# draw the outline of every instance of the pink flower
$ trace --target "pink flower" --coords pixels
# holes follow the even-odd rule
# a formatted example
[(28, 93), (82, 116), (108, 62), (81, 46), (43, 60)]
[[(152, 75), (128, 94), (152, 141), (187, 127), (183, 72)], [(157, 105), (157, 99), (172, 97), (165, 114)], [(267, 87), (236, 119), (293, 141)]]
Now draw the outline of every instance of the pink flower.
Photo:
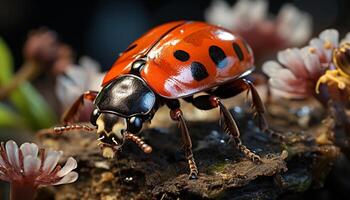
[[(313, 38), (309, 43), (309, 45), (300, 49), (296, 48), (288, 49), (278, 52), (277, 57), (278, 61), (269, 61), (263, 64), (263, 71), (270, 77), (269, 82), (273, 94), (279, 96), (290, 98), (304, 98), (312, 96), (317, 96), (315, 92), (315, 87), (318, 80), (325, 70), (332, 66), (332, 52), (334, 48), (338, 47), (339, 43), (338, 39), (339, 35), (337, 30), (329, 29), (320, 33), (319, 38)], [(350, 37), (349, 35), (343, 42), (348, 41)]]
[(222, 26), (234, 32), (236, 32), (246, 39), (252, 48), (256, 58), (256, 60), (260, 61), (273, 54), (277, 51), (292, 46), (298, 46), (304, 44), (310, 37), (312, 33), (312, 21), (310, 15), (299, 10), (291, 4), (287, 4), (282, 7), (276, 18), (271, 18), (268, 13), (268, 2), (264, 0), (241, 0), (231, 7), (225, 1), (217, 0), (207, 9), (205, 16), (208, 22)]
[(57, 35), (54, 31), (46, 29), (47, 28), (42, 28), (40, 29), (31, 31), (29, 34), (24, 46), (23, 51), (25, 59), (32, 61), (38, 62), (43, 65), (48, 65), (50, 64), (56, 59), (57, 55), (57, 51), (59, 47), (59, 44)]
[(71, 183), (76, 181), (78, 177), (78, 173), (73, 171), (77, 166), (76, 160), (71, 157), (67, 161), (63, 167), (57, 164), (62, 154), (62, 151), (52, 151), (54, 150), (45, 151), (45, 149), (39, 149), (37, 145), (33, 143), (24, 143), (19, 148), (14, 141), (11, 140), (5, 143), (1, 143), (0, 156), (0, 179), (11, 183), (11, 193), (12, 199), (29, 199), (34, 198), (36, 190), (39, 186), (56, 185)]

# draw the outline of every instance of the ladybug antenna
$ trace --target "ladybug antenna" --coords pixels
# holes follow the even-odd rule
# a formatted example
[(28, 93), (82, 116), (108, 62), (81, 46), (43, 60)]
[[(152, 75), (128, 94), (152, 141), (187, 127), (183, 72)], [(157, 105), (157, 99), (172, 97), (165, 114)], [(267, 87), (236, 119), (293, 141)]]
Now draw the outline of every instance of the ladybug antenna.
[(144, 153), (148, 153), (147, 154), (152, 152), (152, 147), (147, 144), (139, 137), (131, 133), (126, 133), (125, 136), (125, 138), (132, 141), (138, 145), (140, 149), (141, 148), (144, 152)]
[(97, 129), (95, 127), (93, 128), (86, 125), (83, 125), (75, 124), (73, 125), (68, 125), (64, 126), (54, 127), (54, 133), (57, 134), (61, 134), (65, 132), (76, 130), (77, 131), (84, 131), (91, 132)]
[(78, 131), (84, 131), (91, 132), (96, 130), (96, 128), (94, 128), (84, 125), (80, 125), (76, 124), (74, 125), (70, 125), (55, 127), (52, 129), (43, 129), (38, 132), (37, 135), (40, 138), (47, 135), (60, 135), (66, 132), (75, 130)]

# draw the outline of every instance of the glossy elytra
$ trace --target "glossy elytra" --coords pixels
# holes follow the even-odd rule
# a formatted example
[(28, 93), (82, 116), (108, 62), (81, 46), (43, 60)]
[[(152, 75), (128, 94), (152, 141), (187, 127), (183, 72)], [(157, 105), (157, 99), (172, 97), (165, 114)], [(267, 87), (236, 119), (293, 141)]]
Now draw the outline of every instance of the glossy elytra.
[[(130, 45), (120, 56), (113, 65), (104, 78), (101, 91), (89, 91), (83, 94), (65, 114), (63, 118), (64, 124), (72, 123), (84, 99), (94, 101), (95, 108), (91, 116), (91, 122), (96, 128), (102, 150), (105, 157), (112, 157), (122, 146), (125, 140), (133, 140), (145, 153), (150, 153), (152, 149), (142, 139), (135, 135), (141, 131), (143, 123), (151, 120), (160, 107), (166, 105), (170, 110), (170, 117), (179, 123), (184, 145), (184, 152), (190, 168), (190, 178), (196, 178), (198, 172), (192, 152), (192, 142), (180, 106), (180, 98), (192, 103), (196, 107), (203, 110), (219, 108), (221, 115), (221, 124), (224, 131), (231, 136), (234, 146), (246, 156), (254, 161), (260, 162), (260, 157), (251, 151), (242, 144), (239, 131), (233, 117), (220, 99), (232, 97), (246, 90), (251, 90), (253, 100), (258, 116), (262, 118), (259, 125), (263, 129), (267, 128), (263, 115), (264, 107), (257, 92), (251, 83), (242, 78), (253, 70), (253, 56), (248, 44), (239, 36), (223, 28), (201, 22), (183, 21), (177, 21), (158, 26), (149, 31)], [(95, 130), (92, 128), (75, 125), (68, 125), (56, 128), (56, 132), (60, 133), (72, 129)], [(196, 95), (202, 91), (204, 95)]]

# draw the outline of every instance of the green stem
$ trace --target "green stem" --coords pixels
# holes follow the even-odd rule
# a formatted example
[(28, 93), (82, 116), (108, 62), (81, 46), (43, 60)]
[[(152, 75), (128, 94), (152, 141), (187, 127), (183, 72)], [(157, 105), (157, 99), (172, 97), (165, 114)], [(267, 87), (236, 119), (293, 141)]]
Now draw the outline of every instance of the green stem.
[(16, 74), (11, 81), (3, 85), (1, 85), (0, 90), (0, 100), (4, 99), (5, 98), (15, 89), (25, 81), (29, 81), (31, 80), (40, 74), (41, 70), (41, 68), (37, 63), (28, 61), (24, 63)]

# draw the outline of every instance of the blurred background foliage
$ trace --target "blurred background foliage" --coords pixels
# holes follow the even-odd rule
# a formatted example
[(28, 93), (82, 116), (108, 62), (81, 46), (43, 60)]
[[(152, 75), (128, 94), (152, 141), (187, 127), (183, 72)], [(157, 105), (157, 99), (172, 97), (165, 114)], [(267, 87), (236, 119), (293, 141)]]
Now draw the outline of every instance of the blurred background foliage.
[[(55, 121), (53, 112), (45, 100), (37, 90), (28, 82), (24, 82), (16, 89), (10, 94), (9, 101), (14, 108), (14, 109), (9, 108), (9, 106), (3, 103), (0, 103), (0, 126), (5, 127), (12, 127), (27, 128), (37, 130), (35, 129), (45, 128), (53, 125)], [(14, 62), (10, 50), (7, 46), (5, 42), (0, 37), (0, 64), (1, 68), (0, 79), (0, 85), (8, 83), (12, 79), (14, 75)]]

